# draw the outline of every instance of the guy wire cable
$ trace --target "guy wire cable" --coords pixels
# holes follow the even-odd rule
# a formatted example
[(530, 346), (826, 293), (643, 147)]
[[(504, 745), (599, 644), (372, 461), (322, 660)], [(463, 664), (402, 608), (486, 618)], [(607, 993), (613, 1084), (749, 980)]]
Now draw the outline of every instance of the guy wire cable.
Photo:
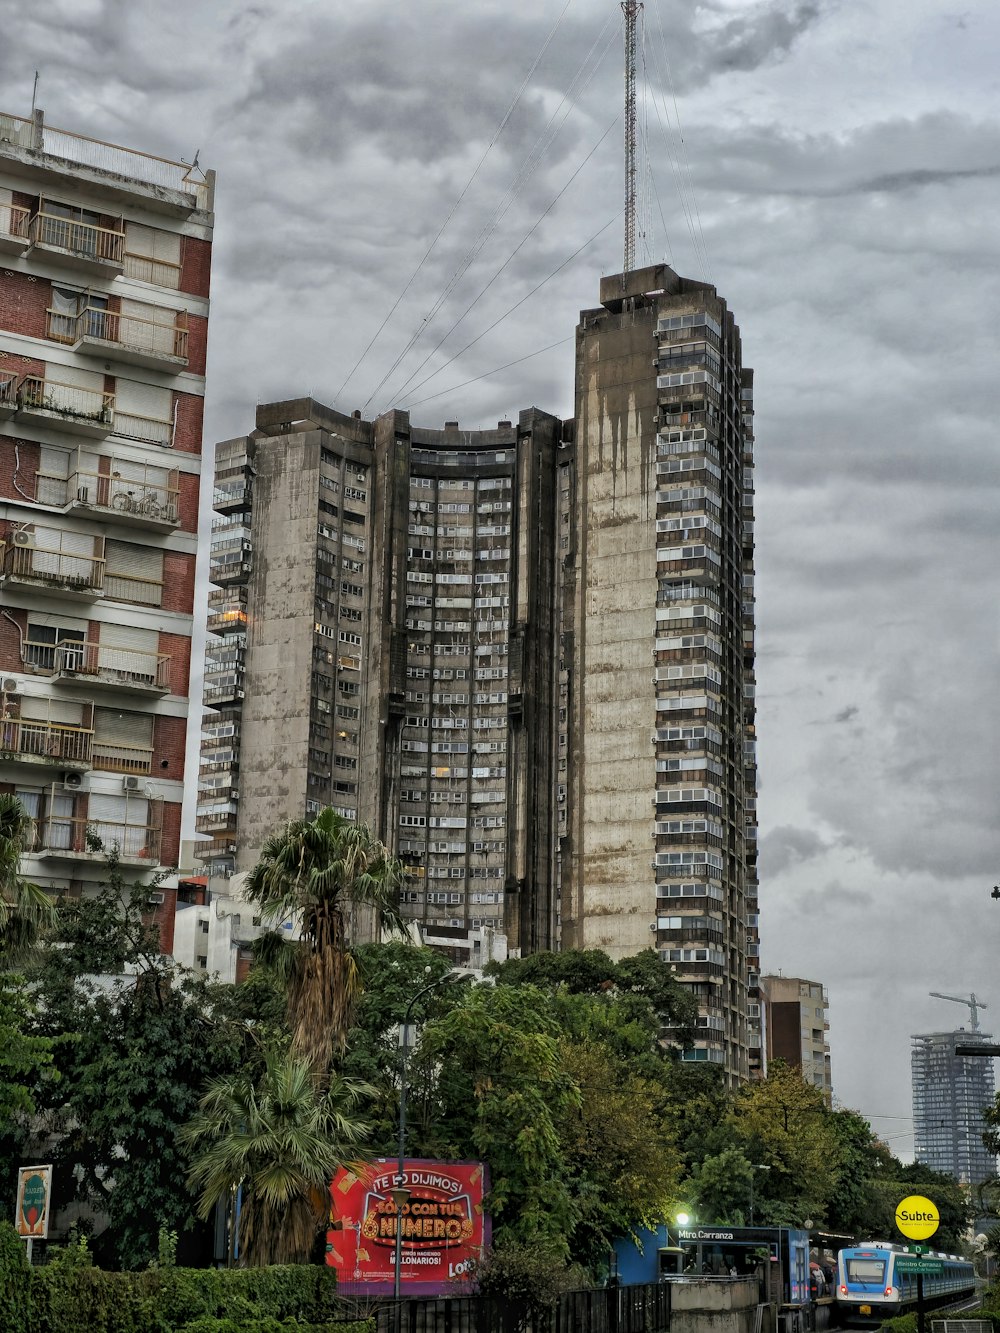
[(487, 147), (450, 211), (391, 308), (334, 397), (334, 406), (404, 298), (451, 221), (510, 119), (535, 71), (552, 41), (573, 0), (567, 1), (523, 80)]
[(457, 352), (437, 370), (414, 388), (413, 392), (417, 391), (440, 373), (505, 320), (575, 259), (624, 215), (624, 208), (617, 213), (555, 269), (481, 333)]
[(542, 223), (617, 124), (621, 117), (620, 112), (610, 124), (579, 165), (517, 245), (466, 309), (444, 334), (436, 345), (399, 389), (397, 396), (402, 397), (414, 379), (452, 333), (462, 322), (488, 291)]
[[(491, 238), (542, 160), (573, 108), (572, 98), (590, 83), (614, 37), (612, 32), (595, 61), (595, 54), (614, 19), (613, 15), (605, 23), (548, 121), (530, 149), (498, 205), (442, 291), (412, 333), (409, 340), (373, 390), (364, 406), (366, 410), (414, 346), (424, 334), (462, 277)], [(426, 360), (409, 377), (419, 373)]]

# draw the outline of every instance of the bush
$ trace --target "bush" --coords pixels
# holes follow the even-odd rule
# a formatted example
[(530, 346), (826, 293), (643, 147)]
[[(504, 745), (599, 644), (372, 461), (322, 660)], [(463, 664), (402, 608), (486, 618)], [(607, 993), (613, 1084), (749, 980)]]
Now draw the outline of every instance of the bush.
[[(200, 1270), (166, 1267), (126, 1273), (108, 1272), (89, 1266), (90, 1256), (78, 1246), (70, 1246), (47, 1266), (23, 1271), (29, 1277), (32, 1333), (217, 1333), (283, 1333), (287, 1330), (322, 1330), (336, 1326), (337, 1333), (366, 1333), (368, 1326), (336, 1323), (341, 1310), (333, 1270), (316, 1265), (227, 1270)], [(15, 1254), (11, 1251), (12, 1280), (3, 1280), (3, 1249), (0, 1241), (0, 1316), (16, 1283)], [(26, 1309), (29, 1282), (22, 1279), (23, 1300), (10, 1306), (21, 1318), (0, 1322), (0, 1328), (19, 1327)]]
[(917, 1316), (913, 1313), (894, 1317), (884, 1321), (880, 1326), (880, 1333), (917, 1333)]
[(31, 1271), (27, 1263), (25, 1242), (19, 1238), (14, 1227), (9, 1222), (0, 1222), (0, 1328), (16, 1329), (25, 1325), (24, 1312), (28, 1308), (31, 1279)]
[(272, 1318), (243, 1320), (217, 1319), (206, 1316), (182, 1327), (177, 1333), (375, 1333), (375, 1321), (363, 1321), (348, 1323), (303, 1324), (295, 1320), (279, 1320)]

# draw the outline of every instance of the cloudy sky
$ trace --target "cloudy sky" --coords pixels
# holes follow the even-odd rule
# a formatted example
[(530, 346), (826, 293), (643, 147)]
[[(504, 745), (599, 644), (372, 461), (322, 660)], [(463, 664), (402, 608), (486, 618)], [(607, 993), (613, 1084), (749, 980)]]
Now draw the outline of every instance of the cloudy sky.
[[(824, 981), (829, 991), (835, 1091), (906, 1156), (910, 1142), (909, 1034), (967, 1023), (966, 1010), (928, 997), (929, 990), (980, 995), (1000, 1032), (1000, 985), (994, 985), (1000, 906), (988, 897), (998, 873), (997, 565), (1000, 129), (1000, 5), (988, 0), (647, 0), (639, 81), (647, 180), (639, 256), (715, 282), (736, 313), (756, 380), (763, 967)], [(219, 0), (1, 0), (3, 110), (27, 115), (35, 69), (49, 123), (218, 170), (208, 440), (246, 433), (257, 402), (309, 393), (346, 411), (409, 407), (420, 424), (490, 425), (528, 405), (572, 415), (572, 332), (580, 309), (597, 303), (599, 275), (621, 270), (621, 16), (617, 0), (260, 0), (258, 4)]]

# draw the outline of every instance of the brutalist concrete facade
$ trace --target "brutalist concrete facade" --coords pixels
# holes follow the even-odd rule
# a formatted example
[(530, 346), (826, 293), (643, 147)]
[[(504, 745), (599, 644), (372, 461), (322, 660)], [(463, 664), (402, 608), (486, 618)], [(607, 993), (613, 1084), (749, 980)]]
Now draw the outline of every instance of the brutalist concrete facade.
[(602, 307), (584, 312), (577, 330), (574, 538), (566, 579), (572, 590), (562, 641), (563, 665), (569, 676), (569, 814), (562, 855), (562, 944), (627, 956), (652, 945), (697, 997), (700, 1009), (698, 1043), (685, 1057), (720, 1064), (733, 1082), (746, 1078), (759, 1063), (759, 1022), (751, 1027), (748, 1008), (757, 986), (756, 828), (753, 665), (752, 375), (742, 367), (739, 331), (713, 287), (681, 278), (664, 265), (602, 280)]
[(250, 868), (268, 832), (328, 805), (370, 825), (407, 866), (402, 901), (406, 914), (468, 955), (475, 932), (493, 932), (524, 951), (558, 947), (556, 762), (558, 670), (551, 646), (556, 633), (558, 538), (553, 522), (555, 461), (565, 447), (562, 422), (533, 408), (489, 431), (414, 428), (402, 411), (366, 423), (305, 399), (262, 406), (251, 436), (219, 446), (216, 484), (218, 520), (209, 626), (221, 638), (209, 649), (205, 699), (214, 707), (204, 729), (200, 829), (213, 838), (200, 853), (218, 873)]
[[(261, 406), (253, 435), (221, 447), (216, 493), (224, 514), (243, 504), (239, 604), (214, 605), (209, 628), (242, 636), (242, 739), (234, 750), (232, 822), (221, 850), (247, 867), (271, 828), (329, 805), (370, 825), (407, 866), (402, 900), (407, 914), (459, 948), (476, 930), (503, 932), (511, 949), (600, 948), (620, 958), (654, 946), (700, 1002), (698, 1042), (685, 1058), (718, 1063), (737, 1082), (759, 1064), (753, 642), (752, 376), (742, 367), (739, 330), (715, 289), (658, 266), (601, 282), (601, 307), (583, 313), (577, 333), (576, 417), (566, 423), (533, 408), (491, 430), (425, 429), (397, 410), (368, 423), (306, 399)], [(238, 685), (226, 654), (227, 688)]]

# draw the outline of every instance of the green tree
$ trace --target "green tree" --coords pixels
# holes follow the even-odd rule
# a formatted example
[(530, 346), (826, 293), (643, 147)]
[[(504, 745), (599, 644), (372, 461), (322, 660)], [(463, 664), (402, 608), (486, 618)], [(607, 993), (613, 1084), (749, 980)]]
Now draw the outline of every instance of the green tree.
[(605, 1264), (613, 1241), (640, 1228), (652, 1228), (671, 1217), (678, 1197), (679, 1162), (662, 1119), (660, 1088), (602, 1045), (562, 1042), (562, 1067), (576, 1085), (580, 1096), (559, 1128), (575, 1216), (569, 1247), (573, 1259), (595, 1273)]
[(514, 1249), (536, 1247), (562, 1262), (576, 1262), (597, 1276), (616, 1237), (667, 1219), (676, 1203), (679, 1162), (665, 1117), (662, 1075), (670, 1064), (656, 1041), (657, 1024), (646, 998), (620, 994), (616, 988), (594, 994), (569, 990), (561, 980), (551, 990), (527, 983), (476, 986), (459, 994), (445, 1014), (426, 1025), (412, 1069), (416, 1108), (414, 1140), (424, 1152), (453, 1158), (478, 1157), (489, 1163), (492, 1189), (489, 1202), (498, 1241)]
[(737, 1092), (727, 1124), (749, 1161), (769, 1166), (761, 1185), (760, 1217), (774, 1224), (800, 1225), (809, 1217), (816, 1223), (825, 1222), (827, 1206), (833, 1192), (838, 1140), (820, 1090), (805, 1082), (800, 1072), (779, 1060), (773, 1062), (765, 1079), (746, 1084)]
[(225, 991), (202, 980), (177, 976), (171, 960), (160, 955), (158, 933), (148, 916), (149, 885), (125, 883), (116, 856), (110, 855), (105, 885), (96, 896), (61, 904), (58, 930), (35, 951), (28, 972), (30, 993), (37, 998), (27, 1032), (50, 1043), (54, 1066), (41, 1070), (28, 1087), (35, 1115), (8, 1123), (0, 1143), (7, 1172), (16, 1158), (53, 1160), (53, 1206), (83, 1201), (110, 1218), (104, 1260), (126, 1267), (143, 1266), (156, 1255), (160, 1225), (179, 1231), (184, 1246), (190, 1245), (196, 1223), (192, 1201), (178, 1185), (189, 1164), (176, 1139), (177, 1130), (194, 1111), (207, 1078), (239, 1066), (248, 1047), (247, 1027), (227, 1014)]
[(426, 1025), (412, 1066), (418, 1111), (417, 1137), (428, 1153), (452, 1159), (481, 1158), (489, 1164), (491, 1175), (490, 1211), (498, 1228), (517, 1242), (543, 1242), (565, 1257), (569, 1251), (568, 1238), (575, 1222), (566, 1157), (558, 1129), (580, 1105), (580, 1091), (561, 1061), (560, 1031), (544, 992), (533, 986), (480, 986), (472, 987), (446, 1015)]
[(993, 1154), (1000, 1154), (1000, 1094), (996, 1094), (992, 1105), (984, 1108), (983, 1113), (984, 1123), (987, 1127), (982, 1136), (984, 1145)]
[(441, 982), (451, 970), (451, 962), (439, 952), (398, 941), (382, 944), (365, 944), (353, 950), (362, 988), (344, 1054), (335, 1064), (342, 1075), (372, 1084), (375, 1090), (369, 1109), (372, 1125), (371, 1145), (375, 1154), (394, 1155), (397, 1146), (400, 1060), (399, 1026), (409, 1007), (410, 1020), (418, 1029), (430, 1019), (445, 1014), (457, 1001), (465, 988), (461, 985), (435, 985), (410, 1006), (412, 1000), (431, 983)]
[(21, 861), (34, 839), (34, 824), (16, 797), (9, 793), (0, 793), (0, 966), (9, 967), (21, 963), (35, 944), (40, 932), (54, 923), (55, 911), (52, 901), (42, 889), (24, 879), (21, 874)]
[(754, 1167), (739, 1147), (729, 1147), (716, 1154), (706, 1157), (694, 1166), (687, 1191), (699, 1220), (708, 1223), (723, 1223), (738, 1226), (749, 1225), (751, 1190), (755, 1198), (754, 1221), (761, 1221), (761, 1205), (765, 1202), (756, 1194), (761, 1173), (754, 1173)]
[(831, 1114), (829, 1121), (838, 1142), (833, 1164), (833, 1189), (829, 1200), (827, 1221), (831, 1230), (851, 1235), (889, 1236), (893, 1234), (894, 1211), (887, 1217), (879, 1186), (898, 1166), (885, 1144), (874, 1134), (868, 1121), (858, 1113), (841, 1108)]
[(685, 1174), (690, 1174), (698, 1163), (731, 1145), (733, 1136), (728, 1122), (734, 1096), (725, 1085), (720, 1067), (705, 1064), (677, 1063), (670, 1068), (663, 1095), (663, 1114), (671, 1142), (678, 1152), (681, 1168)]
[(43, 1076), (52, 1078), (53, 1046), (52, 1040), (30, 1033), (34, 1009), (24, 992), (24, 979), (10, 974), (0, 974), (0, 1125), (9, 1124), (14, 1117), (28, 1117), (36, 1111), (36, 1105), (32, 1089)]
[(366, 1085), (336, 1077), (320, 1085), (309, 1062), (288, 1051), (272, 1050), (266, 1054), (263, 1076), (257, 1081), (241, 1073), (212, 1081), (200, 1102), (197, 1112), (179, 1134), (181, 1143), (196, 1153), (188, 1177), (191, 1188), (199, 1193), (198, 1214), (207, 1220), (217, 1203), (242, 1190), (239, 1236), (242, 1261), (251, 1266), (309, 1262), (320, 1226), (328, 1212), (327, 1188), (336, 1170), (353, 1157), (368, 1128), (355, 1112), (370, 1090)]
[(689, 1043), (697, 1010), (696, 1000), (675, 978), (653, 949), (648, 949), (616, 963), (601, 950), (568, 950), (556, 953), (542, 952), (492, 965), (485, 970), (506, 985), (531, 984), (545, 989), (562, 990), (574, 995), (613, 995), (624, 1001), (631, 997), (642, 1002), (631, 1011), (635, 1015), (648, 1013), (650, 1021), (655, 1022), (657, 1035), (665, 1028), (671, 1028), (673, 1044), (684, 1046)]
[(246, 879), (245, 894), (268, 918), (280, 920), (299, 914), (303, 939), (294, 948), (288, 979), (288, 1014), (294, 1048), (322, 1075), (328, 1070), (334, 1048), (343, 1049), (360, 991), (360, 974), (345, 941), (345, 911), (367, 913), (390, 927), (402, 926), (396, 899), (401, 867), (366, 825), (354, 824), (327, 808), (312, 820), (295, 820), (265, 841), (259, 860)]

